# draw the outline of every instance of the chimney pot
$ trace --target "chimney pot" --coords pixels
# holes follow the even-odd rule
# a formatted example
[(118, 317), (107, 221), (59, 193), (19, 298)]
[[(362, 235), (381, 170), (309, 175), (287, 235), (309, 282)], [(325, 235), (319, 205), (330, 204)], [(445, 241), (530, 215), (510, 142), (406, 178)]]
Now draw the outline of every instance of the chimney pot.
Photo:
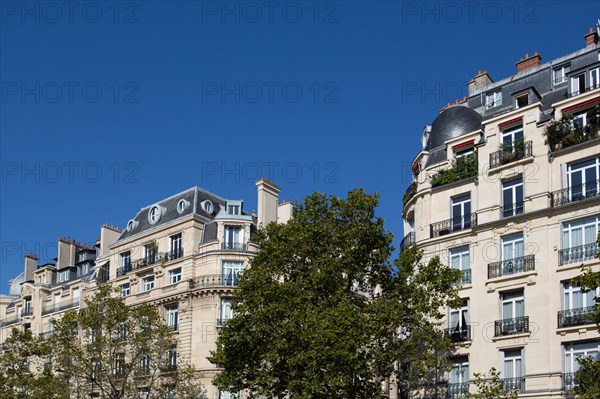
[(542, 57), (541, 56), (538, 52), (535, 52), (533, 56), (529, 57), (529, 56), (528, 52), (527, 54), (526, 52), (525, 59), (521, 58), (516, 64), (517, 68), (517, 73), (527, 70), (536, 66), (540, 65)]
[(591, 46), (592, 46), (598, 43), (598, 35), (591, 27), (590, 30), (584, 37), (586, 41), (586, 47)]

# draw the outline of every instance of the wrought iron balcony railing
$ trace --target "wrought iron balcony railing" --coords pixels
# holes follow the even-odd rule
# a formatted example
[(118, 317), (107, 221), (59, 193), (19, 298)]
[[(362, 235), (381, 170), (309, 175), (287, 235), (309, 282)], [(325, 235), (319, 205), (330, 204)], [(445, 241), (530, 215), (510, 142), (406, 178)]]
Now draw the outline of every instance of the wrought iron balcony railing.
[(466, 397), (469, 392), (469, 385), (468, 381), (463, 383), (448, 383), (447, 386), (446, 399), (455, 399), (462, 398)]
[(116, 271), (117, 277), (122, 276), (131, 271), (132, 269), (131, 264), (128, 265), (119, 267), (118, 267)]
[(575, 389), (579, 384), (575, 372), (571, 372), (569, 373), (563, 373), (562, 376), (562, 389), (566, 391), (570, 391)]
[(597, 180), (557, 190), (551, 193), (551, 206), (556, 207), (597, 197), (600, 195), (600, 179)]
[(535, 255), (527, 255), (522, 257), (505, 260), (488, 264), (488, 278), (494, 278), (509, 275), (531, 271), (535, 270)]
[(574, 90), (569, 93), (569, 97), (573, 97), (583, 93), (591, 91), (600, 87), (600, 83), (593, 85), (591, 85), (583, 89), (584, 90)]
[(184, 252), (183, 248), (178, 248), (178, 249), (171, 251), (168, 254), (168, 260), (174, 260), (184, 256)]
[(477, 213), (472, 213), (461, 217), (457, 217), (432, 224), (430, 226), (430, 237), (432, 238), (444, 235), (463, 230), (469, 229), (477, 225)]
[(80, 298), (74, 298), (72, 299), (66, 300), (48, 305), (44, 306), (42, 310), (42, 315), (44, 315), (55, 312), (60, 311), (74, 307), (78, 306), (80, 302)]
[(510, 204), (503, 205), (501, 209), (501, 216), (502, 218), (506, 218), (523, 214), (524, 212), (524, 203), (525, 202), (521, 201)]
[(0, 327), (3, 327), (11, 325), (17, 323), (20, 319), (21, 318), (17, 316), (19, 315), (15, 315), (13, 316), (5, 317), (5, 318), (0, 320)]
[(226, 250), (245, 251), (247, 250), (247, 246), (245, 243), (235, 242), (223, 242), (221, 246), (222, 249)]
[(205, 288), (225, 286), (237, 286), (239, 281), (239, 276), (235, 275), (225, 274), (216, 274), (214, 275), (207, 275), (201, 276), (194, 278), (191, 282), (193, 288)]
[(510, 391), (516, 391), (522, 394), (525, 390), (525, 377), (514, 377), (512, 378), (505, 378), (501, 379), (504, 389)]
[(596, 258), (597, 255), (600, 250), (600, 245), (596, 242), (587, 244), (559, 250), (559, 265), (572, 264), (570, 263), (580, 262)]
[(451, 338), (452, 342), (464, 342), (472, 340), (471, 333), (471, 326), (458, 326), (449, 328), (445, 330), (449, 337)]
[(415, 233), (413, 232), (409, 232), (402, 240), (400, 246), (401, 251), (405, 250), (411, 246), (415, 243)]
[(579, 308), (564, 310), (558, 312), (558, 328), (583, 325), (588, 324), (595, 324), (594, 315), (594, 306), (588, 306), (590, 307)]
[(528, 316), (523, 316), (515, 318), (505, 319), (495, 321), (495, 336), (497, 337), (516, 334), (529, 332), (529, 320)]
[(494, 168), (522, 159), (532, 156), (532, 141), (526, 141), (528, 142), (516, 143), (513, 147), (506, 149), (502, 149), (498, 151), (494, 152), (489, 155), (490, 168)]

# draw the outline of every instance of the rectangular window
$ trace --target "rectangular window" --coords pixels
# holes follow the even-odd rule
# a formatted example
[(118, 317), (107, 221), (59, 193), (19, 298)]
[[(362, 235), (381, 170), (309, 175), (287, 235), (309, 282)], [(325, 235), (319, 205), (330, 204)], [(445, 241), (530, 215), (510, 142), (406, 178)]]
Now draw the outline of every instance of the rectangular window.
[(169, 305), (165, 307), (166, 313), (166, 324), (173, 330), (178, 330), (178, 320), (179, 322), (178, 305), (176, 304), (174, 305)]
[(244, 230), (239, 226), (225, 226), (224, 233), (224, 243), (225, 249), (243, 249), (243, 242)]
[(239, 261), (223, 261), (222, 268), (223, 284), (231, 286), (237, 286), (239, 279), (239, 275), (243, 272), (244, 266), (243, 262)]
[(519, 177), (519, 178), (503, 182), (502, 189), (503, 198), (502, 213), (502, 217), (508, 217), (523, 214), (524, 208), (523, 178)]
[(153, 289), (154, 287), (154, 276), (152, 275), (153, 276), (149, 276), (142, 279), (142, 292), (145, 292)]
[(60, 283), (67, 282), (70, 280), (71, 272), (68, 268), (67, 270), (60, 271), (58, 277), (59, 275), (58, 282)]
[(129, 282), (124, 284), (120, 285), (120, 297), (123, 298), (129, 296), (131, 291)]
[(559, 253), (560, 255), (560, 265), (594, 259), (599, 249), (597, 242), (597, 236), (600, 231), (600, 216), (594, 216), (587, 218), (563, 223), (562, 242), (562, 248)]
[(124, 374), (125, 368), (125, 354), (123, 353), (117, 353), (115, 356), (114, 370), (114, 374), (118, 376), (122, 376)]
[(131, 270), (131, 254), (129, 251), (122, 253), (120, 255), (120, 266), (123, 272), (126, 272)]
[(573, 95), (577, 95), (585, 92), (585, 73), (584, 75), (583, 73), (578, 75), (571, 78), (571, 94)]
[(143, 263), (148, 265), (153, 264), (156, 262), (156, 258), (157, 248), (155, 243), (151, 243), (143, 246)]
[(520, 349), (515, 350), (509, 350), (503, 351), (502, 376), (505, 390), (517, 390), (518, 392), (522, 392), (524, 387), (523, 374), (522, 354)]
[(137, 370), (139, 375), (148, 375), (150, 374), (150, 370), (151, 360), (149, 355), (142, 355), (139, 362), (138, 366), (138, 370)]
[(524, 242), (523, 233), (518, 233), (516, 234), (509, 235), (501, 238), (502, 244), (502, 261), (515, 260), (524, 257)]
[(232, 318), (234, 314), (232, 309), (231, 306), (231, 299), (227, 298), (221, 298), (220, 307), (220, 319), (218, 324), (222, 325), (226, 323), (228, 320)]
[(501, 335), (512, 334), (526, 331), (524, 320), (524, 301), (523, 290), (508, 292), (501, 294), (502, 317), (501, 324)]
[(569, 200), (572, 202), (579, 201), (591, 197), (596, 197), (600, 191), (600, 157), (584, 161), (570, 164), (568, 165), (567, 174), (569, 189)]
[(590, 71), (590, 90), (596, 89), (596, 88), (600, 87), (600, 68), (596, 68), (591, 70)]
[(240, 399), (241, 397), (240, 393), (239, 392), (221, 391), (219, 394), (219, 399)]
[(174, 369), (177, 367), (177, 363), (178, 355), (176, 347), (172, 347), (167, 351), (166, 356), (166, 367), (169, 369)]
[(177, 268), (169, 271), (169, 284), (175, 284), (182, 280), (182, 270), (181, 268)]
[(467, 245), (462, 247), (454, 248), (449, 250), (449, 258), (451, 267), (458, 270), (462, 271), (462, 284), (467, 284), (471, 283), (470, 254), (469, 246)]
[(468, 298), (463, 298), (461, 307), (456, 309), (450, 309), (449, 314), (449, 328), (451, 332), (456, 331), (462, 331), (466, 329), (469, 324), (469, 316), (468, 305), (469, 301)]
[(572, 310), (593, 307), (595, 304), (595, 299), (600, 293), (600, 288), (596, 288), (595, 290), (591, 290), (584, 293), (578, 285), (573, 284), (569, 282), (565, 282), (563, 285), (563, 310)]
[(555, 85), (563, 83), (567, 81), (567, 73), (570, 72), (570, 65), (563, 65), (553, 70), (553, 75), (554, 83)]
[(529, 105), (529, 97), (528, 93), (524, 93), (515, 97), (515, 106), (518, 110), (518, 108), (522, 108), (528, 105)]
[(581, 343), (564, 344), (564, 369), (565, 373), (574, 373), (579, 370), (580, 366), (578, 357), (592, 357), (596, 361), (600, 360), (600, 344), (597, 342), (587, 342)]
[(241, 201), (227, 201), (227, 213), (230, 215), (240, 215), (241, 213), (242, 205)]
[(492, 108), (497, 106), (502, 105), (502, 95), (501, 91), (497, 91), (492, 93), (488, 93), (486, 96), (486, 107), (488, 108)]
[(471, 201), (470, 194), (466, 194), (459, 197), (452, 198), (452, 231), (457, 231), (470, 228), (471, 226)]
[[(468, 392), (469, 371), (468, 370), (468, 357), (460, 357), (452, 360), (452, 367), (449, 373), (449, 384), (467, 384), (467, 392)], [(466, 392), (450, 392), (451, 395), (448, 395), (452, 398), (458, 398), (460, 394), (465, 394)], [(454, 386), (452, 390), (453, 391), (458, 390)]]
[(32, 314), (32, 303), (31, 298), (25, 298), (24, 301), (22, 315), (26, 316)]
[(183, 256), (182, 238), (182, 234), (177, 234), (170, 237), (170, 249), (169, 258), (171, 259), (175, 259), (179, 258)]
[(509, 129), (503, 131), (501, 136), (502, 140), (502, 148), (503, 152), (511, 153), (519, 149), (519, 146), (523, 143), (524, 139), (523, 127), (520, 124), (519, 126)]

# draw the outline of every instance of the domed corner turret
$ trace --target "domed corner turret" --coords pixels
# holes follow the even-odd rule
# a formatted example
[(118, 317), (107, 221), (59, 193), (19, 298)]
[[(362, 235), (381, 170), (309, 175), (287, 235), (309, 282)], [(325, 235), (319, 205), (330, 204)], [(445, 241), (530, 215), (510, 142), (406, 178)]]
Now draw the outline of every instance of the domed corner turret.
[(482, 118), (480, 114), (471, 108), (464, 106), (451, 106), (440, 113), (433, 122), (430, 129), (424, 129), (423, 136), (423, 142), (425, 142), (425, 136), (428, 135), (424, 149), (428, 151), (437, 148), (442, 147), (447, 140), (481, 129), (482, 122)]

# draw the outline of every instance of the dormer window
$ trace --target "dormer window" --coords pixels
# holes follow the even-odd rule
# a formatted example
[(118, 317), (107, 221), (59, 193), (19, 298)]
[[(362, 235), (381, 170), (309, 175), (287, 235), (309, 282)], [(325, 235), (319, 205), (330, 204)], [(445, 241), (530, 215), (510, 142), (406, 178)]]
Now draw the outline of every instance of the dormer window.
[(596, 88), (600, 87), (600, 68), (596, 68), (592, 70), (590, 70), (590, 90), (596, 89)]
[(488, 93), (486, 96), (486, 107), (489, 109), (497, 106), (502, 105), (502, 95), (501, 91), (495, 91), (497, 92)]
[(568, 65), (563, 65), (553, 70), (553, 80), (555, 85), (557, 85), (563, 83), (567, 81), (567, 74), (570, 70), (570, 65), (566, 64)]
[(159, 206), (155, 205), (153, 206), (152, 206), (148, 213), (148, 219), (149, 223), (153, 225), (157, 223), (160, 219), (161, 215), (161, 210)]
[(430, 134), (431, 130), (431, 126), (427, 126), (423, 129), (422, 138), (422, 149), (425, 150)]
[(230, 215), (241, 215), (242, 207), (242, 202), (240, 201), (227, 201), (227, 213)]
[(585, 75), (586, 74), (582, 73), (578, 75), (571, 78), (571, 93), (573, 96), (584, 93), (586, 91), (585, 88)]
[(519, 95), (515, 97), (515, 106), (518, 110), (518, 108), (522, 108), (528, 105), (529, 105), (529, 93), (526, 92), (526, 93), (519, 94)]

